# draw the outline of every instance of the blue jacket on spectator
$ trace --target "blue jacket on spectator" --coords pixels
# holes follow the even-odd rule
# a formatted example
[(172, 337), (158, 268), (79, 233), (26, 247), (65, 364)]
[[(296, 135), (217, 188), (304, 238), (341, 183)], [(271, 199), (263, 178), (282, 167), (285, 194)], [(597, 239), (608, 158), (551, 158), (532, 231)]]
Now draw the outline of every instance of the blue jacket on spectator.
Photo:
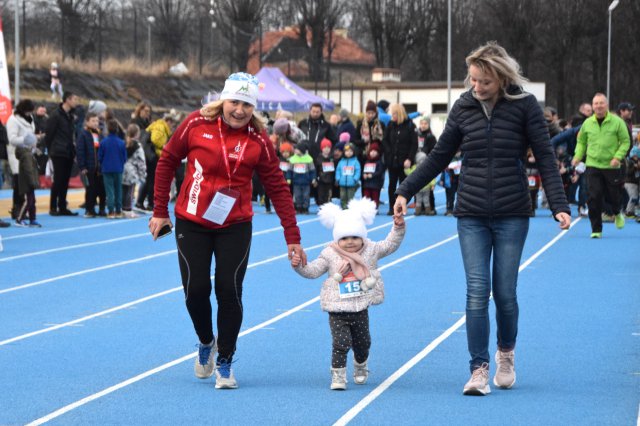
[(114, 134), (110, 134), (100, 142), (100, 146), (98, 152), (98, 158), (101, 165), (101, 169), (102, 173), (123, 173), (125, 164), (127, 160), (125, 142), (116, 135)]
[[(360, 163), (355, 155), (349, 158), (343, 157), (338, 163), (336, 169), (336, 181), (340, 187), (355, 187), (359, 185), (360, 178), (361, 174), (361, 168)], [(353, 174), (345, 174), (345, 168), (350, 168), (348, 167), (353, 167)]]

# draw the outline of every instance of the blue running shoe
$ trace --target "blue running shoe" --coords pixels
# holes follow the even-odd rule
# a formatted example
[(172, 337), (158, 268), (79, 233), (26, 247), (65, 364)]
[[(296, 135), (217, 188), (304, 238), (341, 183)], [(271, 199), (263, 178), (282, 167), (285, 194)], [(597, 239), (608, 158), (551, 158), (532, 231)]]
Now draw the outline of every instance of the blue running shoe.
[(231, 367), (232, 361), (222, 358), (218, 360), (215, 371), (216, 375), (216, 380), (215, 389), (236, 389), (238, 386)]
[(197, 378), (204, 379), (211, 377), (213, 375), (215, 354), (217, 351), (217, 346), (215, 336), (213, 340), (209, 345), (199, 344), (198, 348), (198, 355), (195, 361), (194, 371)]
[(30, 220), (28, 226), (31, 228), (40, 228), (43, 226), (40, 223), (35, 220)]

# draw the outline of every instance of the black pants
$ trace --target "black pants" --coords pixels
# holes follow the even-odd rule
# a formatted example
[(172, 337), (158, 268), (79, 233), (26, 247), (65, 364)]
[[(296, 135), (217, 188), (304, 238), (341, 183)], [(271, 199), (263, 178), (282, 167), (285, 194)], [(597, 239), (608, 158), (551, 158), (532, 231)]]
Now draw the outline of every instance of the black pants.
[(389, 211), (393, 211), (394, 206), (396, 198), (395, 192), (398, 185), (402, 183), (406, 177), (403, 166), (397, 167), (388, 167), (389, 179), (388, 193), (389, 203)]
[(53, 173), (53, 182), (50, 194), (50, 211), (62, 211), (67, 209), (67, 193), (73, 165), (73, 159), (64, 157), (51, 157), (54, 169)]
[(17, 221), (23, 221), (28, 217), (30, 221), (36, 221), (36, 201), (35, 192), (36, 191), (32, 190), (23, 195), (23, 203), (18, 213)]
[(330, 183), (318, 182), (317, 190), (318, 196), (318, 202), (319, 202), (318, 206), (322, 205), (331, 201), (333, 188), (334, 187), (333, 182)]
[(144, 183), (140, 185), (137, 198), (136, 205), (140, 207), (144, 207), (145, 200), (147, 200), (147, 209), (153, 209), (154, 203), (154, 194), (155, 176), (155, 172), (157, 164), (157, 159), (153, 159), (146, 162), (147, 172), (146, 178)]
[(329, 313), (329, 321), (332, 337), (332, 368), (342, 368), (346, 367), (347, 361), (347, 354), (350, 348), (353, 348), (355, 359), (358, 363), (362, 363), (368, 359), (371, 343), (371, 339), (369, 329), (369, 321), (368, 310), (357, 312), (353, 312)]
[(104, 212), (106, 208), (106, 195), (102, 175), (95, 170), (88, 170), (87, 176), (88, 185), (85, 190), (85, 211), (91, 213), (95, 213), (96, 200), (99, 200), (98, 204), (100, 212)]
[(242, 298), (242, 285), (248, 262), (252, 231), (252, 222), (246, 222), (212, 230), (186, 220), (176, 219), (175, 232), (178, 250), (180, 270), (185, 294), (186, 306), (201, 344), (213, 341), (212, 308), (210, 297), (212, 289), (211, 280), (211, 260), (215, 256), (215, 293), (218, 306), (217, 316), (218, 338), (218, 349), (220, 357), (230, 360), (234, 353), (243, 315)]
[(592, 232), (602, 232), (602, 220), (603, 202), (605, 197), (610, 201), (613, 215), (616, 215), (620, 213), (621, 186), (620, 186), (622, 175), (620, 169), (601, 169), (588, 167), (586, 171), (588, 188), (588, 197), (589, 217), (591, 224)]

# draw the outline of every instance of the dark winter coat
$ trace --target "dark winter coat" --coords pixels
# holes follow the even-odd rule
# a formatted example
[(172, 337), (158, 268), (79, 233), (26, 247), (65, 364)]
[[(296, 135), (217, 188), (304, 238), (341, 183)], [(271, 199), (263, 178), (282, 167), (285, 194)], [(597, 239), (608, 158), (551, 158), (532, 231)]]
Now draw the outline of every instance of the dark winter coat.
[(435, 136), (430, 129), (423, 132), (418, 129), (417, 133), (418, 141), (418, 149), (428, 155), (432, 151), (436, 144), (437, 140)]
[(75, 158), (75, 150), (74, 137), (75, 131), (74, 122), (75, 116), (70, 112), (66, 112), (60, 104), (57, 109), (52, 113), (47, 121), (45, 133), (45, 143), (50, 157), (59, 157), (71, 159)]
[(298, 123), (298, 128), (304, 133), (305, 137), (309, 142), (309, 153), (314, 159), (320, 152), (320, 144), (323, 138), (329, 139), (334, 145), (339, 141), (333, 129), (329, 123), (325, 121), (324, 116), (322, 116), (317, 120), (313, 120), (309, 118), (303, 120)]
[[(561, 212), (570, 213), (556, 164), (545, 120), (535, 97), (531, 95), (517, 100), (500, 99), (494, 107), (490, 119), (485, 113), (480, 102), (474, 98), (470, 90), (464, 93), (454, 105), (448, 118), (445, 129), (431, 154), (397, 189), (395, 193), (409, 199), (446, 167), (459, 149), (462, 154), (462, 164), (459, 179), (458, 196), (454, 212), (455, 216), (501, 217), (508, 216), (529, 216), (531, 204), (525, 167), (525, 156), (528, 146), (533, 150), (551, 209), (554, 215)], [(520, 88), (510, 87), (508, 92), (514, 94), (521, 93)]]
[(93, 172), (97, 167), (97, 150), (94, 143), (94, 138), (92, 134), (89, 130), (83, 129), (79, 134), (76, 141), (77, 159), (77, 163), (80, 170), (86, 169)]
[(404, 168), (404, 161), (408, 159), (413, 165), (415, 162), (415, 158), (418, 148), (416, 128), (413, 122), (409, 118), (401, 123), (390, 121), (385, 131), (383, 140), (384, 162), (387, 167)]

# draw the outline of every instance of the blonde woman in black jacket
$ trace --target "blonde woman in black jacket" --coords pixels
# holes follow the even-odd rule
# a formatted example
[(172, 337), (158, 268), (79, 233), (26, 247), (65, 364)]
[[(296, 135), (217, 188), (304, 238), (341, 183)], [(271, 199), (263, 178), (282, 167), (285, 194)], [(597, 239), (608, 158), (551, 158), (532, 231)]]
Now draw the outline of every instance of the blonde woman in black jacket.
[(418, 142), (416, 128), (413, 122), (409, 118), (403, 105), (401, 104), (391, 104), (389, 108), (391, 119), (384, 133), (383, 141), (384, 160), (389, 176), (388, 194), (389, 198), (389, 208), (388, 215), (393, 215), (393, 206), (395, 202), (395, 193), (398, 183), (402, 183), (406, 176), (404, 173), (404, 168), (410, 168), (414, 162), (416, 154), (418, 150)]
[(528, 147), (533, 151), (553, 215), (563, 229), (569, 229), (570, 211), (556, 164), (542, 110), (534, 96), (523, 91), (522, 86), (527, 80), (521, 75), (518, 63), (497, 43), (488, 43), (472, 52), (466, 59), (468, 74), (465, 82), (469, 89), (454, 105), (447, 120), (445, 129), (428, 158), (398, 187), (394, 211), (396, 215), (406, 214), (406, 201), (445, 168), (458, 150), (462, 152), (462, 165), (459, 177), (458, 198), (454, 209), (467, 283), (466, 324), (471, 376), (463, 390), (463, 394), (482, 395), (489, 393), (489, 321), (488, 308), (491, 291), (496, 305), (497, 341), (495, 385), (502, 388), (511, 388), (515, 382), (514, 352), (518, 328), (518, 305), (516, 292), (519, 264), (529, 225), (530, 200), (524, 159)]

